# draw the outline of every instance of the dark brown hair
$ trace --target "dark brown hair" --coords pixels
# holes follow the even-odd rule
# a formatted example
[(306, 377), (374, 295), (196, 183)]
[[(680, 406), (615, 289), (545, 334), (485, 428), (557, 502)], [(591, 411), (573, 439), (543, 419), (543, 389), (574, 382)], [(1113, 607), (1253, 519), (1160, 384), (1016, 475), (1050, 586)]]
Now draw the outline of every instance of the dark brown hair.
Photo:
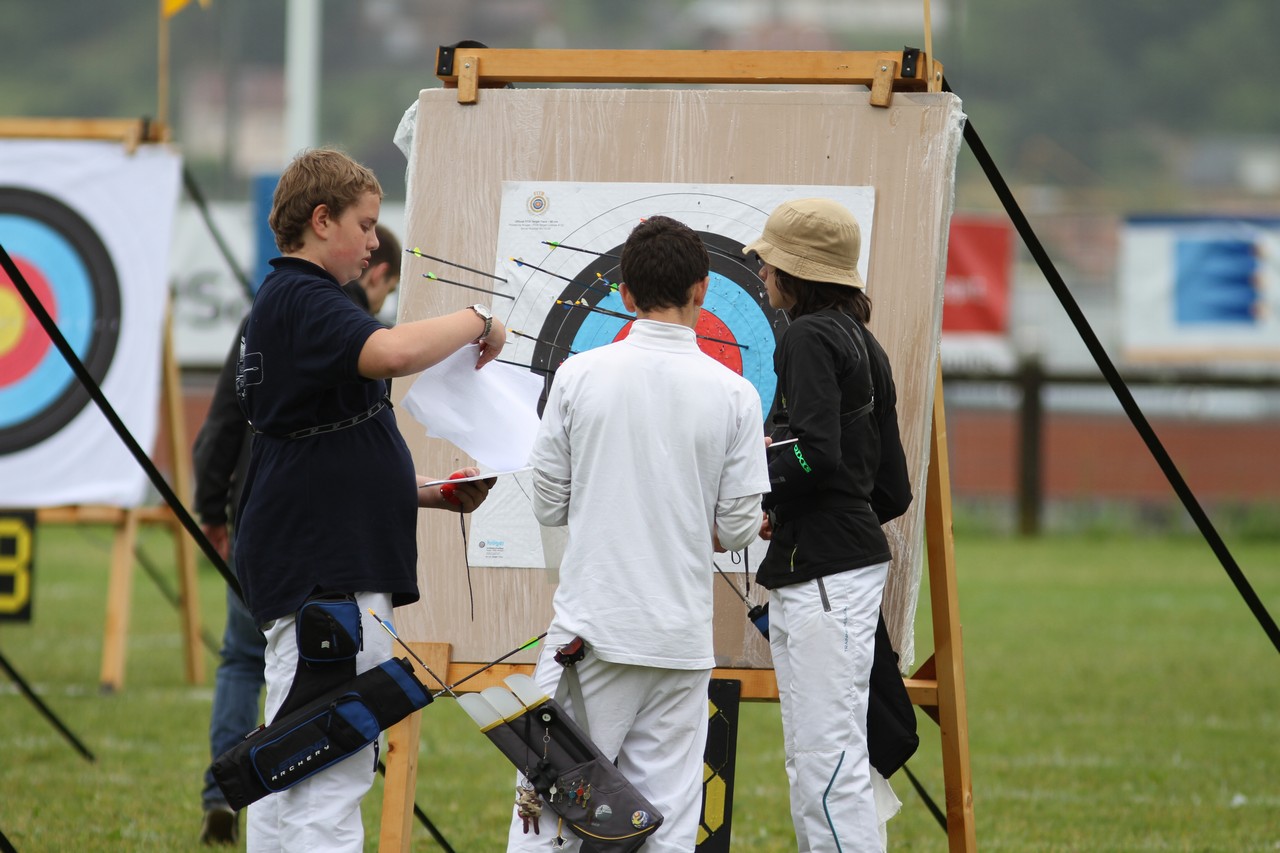
[(379, 244), (378, 248), (372, 252), (369, 261), (369, 269), (384, 262), (389, 264), (393, 272), (398, 273), (401, 266), (401, 244), (391, 229), (379, 222), (375, 226), (375, 231)]
[(632, 231), (623, 247), (620, 264), (623, 278), (638, 308), (645, 311), (685, 306), (690, 300), (690, 288), (709, 274), (709, 256), (701, 239), (692, 229), (678, 221), (661, 215), (648, 218)]
[(816, 282), (799, 278), (774, 267), (775, 284), (779, 291), (794, 302), (788, 312), (794, 318), (829, 308), (849, 314), (865, 325), (870, 321), (872, 305), (870, 299), (862, 289), (828, 282)]

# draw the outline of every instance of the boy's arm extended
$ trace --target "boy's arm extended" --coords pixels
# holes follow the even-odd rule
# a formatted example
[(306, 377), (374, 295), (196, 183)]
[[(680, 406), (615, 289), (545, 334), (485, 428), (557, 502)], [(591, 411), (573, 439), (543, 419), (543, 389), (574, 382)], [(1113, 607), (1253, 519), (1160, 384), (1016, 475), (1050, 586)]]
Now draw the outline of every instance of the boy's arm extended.
[(480, 347), (476, 368), (482, 367), (498, 356), (505, 342), (506, 329), (499, 319), (493, 317), (487, 324), (473, 309), (467, 308), (445, 315), (404, 323), (375, 331), (366, 341), (359, 355), (358, 368), (360, 375), (369, 379), (385, 379), (413, 374), (439, 363), (461, 348), (477, 340), (477, 336), (488, 329), (488, 335), (479, 339)]
[(542, 526), (554, 527), (567, 525), (571, 492), (572, 458), (567, 423), (567, 405), (564, 395), (566, 379), (571, 369), (558, 374), (548, 395), (529, 461), (534, 470), (532, 504), (536, 518)]

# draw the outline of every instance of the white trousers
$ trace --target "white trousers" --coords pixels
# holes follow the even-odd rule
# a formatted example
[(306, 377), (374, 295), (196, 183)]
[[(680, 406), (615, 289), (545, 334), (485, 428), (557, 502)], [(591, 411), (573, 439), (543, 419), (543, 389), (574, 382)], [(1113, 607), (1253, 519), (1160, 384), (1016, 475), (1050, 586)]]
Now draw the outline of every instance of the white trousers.
[(779, 690), (792, 814), (799, 853), (864, 853), (883, 850), (871, 779), (866, 732), (868, 694), (877, 619), (888, 562), (771, 590), (769, 606), (771, 651)]
[[(664, 823), (650, 836), (643, 849), (648, 853), (688, 853), (695, 848), (701, 809), (704, 754), (709, 715), (707, 696), (711, 670), (677, 670), (608, 663), (590, 653), (577, 667), (591, 739), (608, 759), (615, 760), (620, 772), (664, 815)], [(551, 850), (557, 831), (557, 816), (544, 802), (539, 834), (523, 833), (523, 823), (514, 810), (507, 849), (509, 853)], [(544, 644), (533, 677), (548, 696), (554, 696), (564, 669), (553, 660), (557, 645)], [(562, 835), (569, 843), (557, 850), (580, 851), (579, 839), (566, 825)], [(562, 703), (567, 713), (577, 721), (580, 715), (567, 695)]]
[[(372, 784), (376, 770), (377, 742), (286, 790), (261, 799), (249, 806), (246, 833), (248, 853), (320, 851), (362, 853), (364, 837), (360, 803)], [(294, 616), (277, 619), (266, 630), (265, 671), (267, 691), (264, 718), (272, 720), (287, 696), (297, 668), (298, 657)], [(391, 619), (391, 595), (383, 593), (357, 593), (362, 622), (363, 646), (356, 659), (357, 675), (391, 658), (392, 637), (368, 614), (370, 607), (383, 618)]]

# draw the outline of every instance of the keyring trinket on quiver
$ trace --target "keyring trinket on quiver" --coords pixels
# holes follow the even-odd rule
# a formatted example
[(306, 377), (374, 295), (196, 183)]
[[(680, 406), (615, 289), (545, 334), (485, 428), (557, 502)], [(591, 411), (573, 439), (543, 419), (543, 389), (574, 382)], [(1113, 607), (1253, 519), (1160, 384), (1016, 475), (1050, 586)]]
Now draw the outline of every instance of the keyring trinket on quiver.
[[(516, 673), (505, 678), (506, 688), (496, 685), (476, 694), (458, 695), (458, 701), (486, 735), (519, 770), (544, 803), (582, 840), (582, 853), (630, 853), (640, 848), (664, 818), (603, 754), (555, 700), (544, 695), (530, 676)], [(530, 803), (525, 802), (520, 813), (527, 826), (538, 832), (538, 816)]]

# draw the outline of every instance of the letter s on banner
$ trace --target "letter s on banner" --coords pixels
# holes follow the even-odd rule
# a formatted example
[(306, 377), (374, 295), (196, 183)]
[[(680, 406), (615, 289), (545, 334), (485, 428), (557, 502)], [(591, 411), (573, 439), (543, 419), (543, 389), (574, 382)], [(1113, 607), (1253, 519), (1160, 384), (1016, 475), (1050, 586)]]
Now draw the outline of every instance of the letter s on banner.
[(36, 515), (32, 510), (2, 510), (0, 514), (0, 621), (14, 621), (27, 622), (31, 621), (32, 577)]

